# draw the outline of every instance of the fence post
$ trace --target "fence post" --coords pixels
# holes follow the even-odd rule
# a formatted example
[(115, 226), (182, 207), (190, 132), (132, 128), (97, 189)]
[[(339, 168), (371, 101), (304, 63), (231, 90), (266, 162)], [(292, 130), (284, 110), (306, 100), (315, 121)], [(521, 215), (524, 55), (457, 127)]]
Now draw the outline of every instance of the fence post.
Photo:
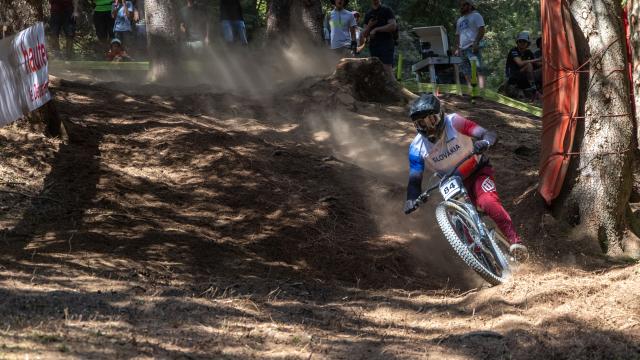
[(469, 59), (471, 67), (471, 104), (475, 103), (476, 96), (477, 98), (478, 96), (478, 76), (477, 74), (478, 60), (476, 56), (470, 56)]

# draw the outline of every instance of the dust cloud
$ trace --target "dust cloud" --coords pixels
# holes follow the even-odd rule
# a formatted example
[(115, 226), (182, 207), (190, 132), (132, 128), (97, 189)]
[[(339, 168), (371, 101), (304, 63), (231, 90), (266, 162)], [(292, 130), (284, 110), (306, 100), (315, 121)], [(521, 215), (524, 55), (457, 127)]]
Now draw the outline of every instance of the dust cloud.
[[(407, 153), (409, 144), (415, 135), (413, 128), (408, 121), (406, 127), (399, 129), (395, 126), (386, 127), (384, 123), (390, 121), (388, 116), (376, 116), (370, 112), (386, 113), (382, 108), (375, 106), (369, 111), (364, 111), (367, 115), (344, 111), (328, 111), (324, 113), (310, 115), (305, 118), (305, 126), (310, 130), (310, 134), (319, 145), (331, 151), (336, 158), (356, 165), (370, 172), (372, 177), (382, 181), (373, 181), (362, 184), (361, 192), (367, 201), (379, 231), (385, 239), (398, 242), (407, 248), (427, 273), (440, 279), (447, 279), (451, 287), (466, 288), (480, 285), (479, 280), (471, 276), (471, 272), (453, 253), (435, 220), (435, 207), (441, 199), (435, 195), (431, 201), (409, 216), (405, 215), (402, 210), (406, 196), (406, 187), (408, 167)], [(423, 188), (434, 179), (425, 173)], [(404, 108), (395, 109), (404, 114)]]
[(274, 43), (260, 47), (229, 45), (217, 43), (196, 53), (187, 49), (180, 49), (177, 55), (176, 67), (170, 70), (168, 75), (159, 82), (150, 83), (144, 71), (87, 71), (75, 68), (71, 71), (63, 67), (50, 69), (53, 75), (72, 80), (97, 83), (139, 94), (157, 93), (159, 91), (172, 94), (171, 90), (177, 93), (230, 93), (255, 97), (275, 94), (287, 88), (295, 87), (297, 82), (310, 77), (328, 75), (333, 72), (338, 61), (334, 54), (301, 39), (293, 39), (286, 44)]
[[(402, 213), (407, 177), (407, 148), (415, 133), (409, 121), (403, 128), (389, 122), (405, 121), (406, 108), (395, 106), (384, 106), (376, 104), (358, 103), (359, 108), (349, 112), (344, 106), (333, 107), (311, 114), (299, 114), (296, 120), (307, 130), (305, 137), (320, 148), (344, 161), (355, 165), (371, 173), (371, 181), (361, 185), (362, 196), (366, 199), (377, 229), (384, 241), (394, 241), (410, 252), (418, 266), (424, 268), (423, 272), (459, 288), (475, 287), (479, 282), (453, 253), (435, 221), (434, 208), (440, 198), (434, 197), (433, 201), (409, 216)], [(304, 80), (333, 73), (338, 60), (333, 53), (304, 42), (294, 40), (287, 45), (279, 45), (269, 48), (217, 47), (207, 50), (200, 60), (192, 60), (185, 63), (186, 69), (184, 74), (159, 85), (132, 82), (133, 77), (105, 85), (133, 94), (151, 94), (163, 96), (214, 93), (236, 94), (247, 99), (240, 104), (228, 104), (234, 106), (246, 106), (251, 103), (261, 104), (266, 122), (276, 122), (281, 113), (291, 113), (293, 109), (281, 109), (282, 104), (278, 100), (279, 94), (288, 93), (297, 87), (304, 88)], [(208, 115), (216, 116), (218, 104), (198, 104)], [(327, 102), (327, 97), (312, 95), (305, 101), (316, 102)], [(228, 101), (236, 101), (237, 97), (230, 96)]]
[(276, 92), (288, 83), (297, 81), (310, 76), (324, 75), (329, 74), (333, 71), (336, 61), (331, 54), (316, 47), (301, 41), (294, 41), (287, 45), (275, 45), (258, 49), (221, 45), (215, 48), (208, 48), (201, 56), (201, 60), (187, 61), (186, 66), (191, 77), (182, 77), (178, 79), (180, 85), (208, 85), (215, 91), (259, 96), (268, 93)]

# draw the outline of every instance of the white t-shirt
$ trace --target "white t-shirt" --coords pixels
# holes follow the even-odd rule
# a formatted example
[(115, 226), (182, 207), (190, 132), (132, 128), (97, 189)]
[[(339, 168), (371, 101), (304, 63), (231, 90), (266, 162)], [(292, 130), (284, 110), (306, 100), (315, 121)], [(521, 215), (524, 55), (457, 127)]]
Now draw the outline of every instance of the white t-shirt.
[(357, 26), (357, 23), (351, 11), (348, 11), (344, 9), (338, 11), (334, 9), (329, 15), (329, 21), (331, 41), (331, 49), (337, 49), (343, 47), (349, 47), (351, 43), (351, 39), (350, 28)]
[(460, 43), (459, 45), (461, 49), (465, 49), (472, 46), (479, 32), (479, 28), (485, 26), (482, 16), (475, 10), (470, 13), (460, 17), (457, 21), (456, 28), (456, 35), (459, 35), (460, 39)]

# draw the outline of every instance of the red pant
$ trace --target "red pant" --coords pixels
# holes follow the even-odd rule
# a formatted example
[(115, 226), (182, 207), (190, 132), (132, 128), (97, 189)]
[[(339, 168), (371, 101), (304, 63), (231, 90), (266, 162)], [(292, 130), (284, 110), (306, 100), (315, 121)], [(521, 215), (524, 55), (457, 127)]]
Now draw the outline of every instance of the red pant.
[(503, 206), (497, 192), (493, 175), (495, 170), (490, 166), (484, 166), (468, 178), (464, 180), (464, 184), (474, 204), (488, 215), (496, 224), (502, 233), (506, 236), (510, 243), (520, 243), (521, 241), (514, 228), (511, 218)]

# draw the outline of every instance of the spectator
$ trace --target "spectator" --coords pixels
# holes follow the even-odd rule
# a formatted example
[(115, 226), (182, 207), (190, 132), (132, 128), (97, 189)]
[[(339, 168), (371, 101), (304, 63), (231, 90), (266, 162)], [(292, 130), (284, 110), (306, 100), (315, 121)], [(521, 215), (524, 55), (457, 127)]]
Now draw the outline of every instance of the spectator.
[(78, 16), (78, 0), (49, 0), (51, 8), (50, 26), (52, 34), (52, 39), (51, 44), (53, 52), (60, 53), (60, 47), (59, 38), (61, 31), (64, 31), (66, 39), (65, 46), (65, 57), (70, 58), (73, 53), (73, 41), (75, 34), (75, 20)]
[(358, 44), (361, 36), (362, 30), (362, 29), (359, 24), (360, 22), (360, 13), (357, 11), (353, 11), (353, 15), (356, 21), (356, 27), (355, 31), (356, 35), (356, 41)]
[(95, 0), (95, 4), (93, 18), (94, 25), (100, 48), (100, 52), (103, 52), (109, 42), (114, 36), (113, 32), (114, 24), (114, 20), (111, 14), (113, 6), (113, 0)]
[[(540, 37), (539, 36), (536, 40), (536, 46), (537, 48), (535, 52), (534, 53), (534, 58), (537, 59), (542, 59), (542, 38)], [(540, 63), (539, 65), (541, 65)]]
[(331, 44), (331, 38), (330, 31), (331, 33), (329, 21), (331, 12), (335, 9), (334, 3), (333, 5), (332, 3), (332, 8), (328, 13), (324, 15), (323, 20), (323, 37), (328, 46), (332, 45)]
[(517, 37), (516, 42), (517, 46), (511, 49), (508, 54), (506, 62), (506, 76), (510, 85), (516, 85), (520, 89), (527, 91), (532, 95), (536, 93), (537, 89), (534, 73), (534, 69), (533, 65), (539, 61), (538, 59), (534, 59), (534, 54), (528, 48), (530, 44), (529, 38), (529, 34), (525, 32), (521, 32)]
[(543, 81), (542, 77), (543, 71), (542, 67), (543, 65), (542, 41), (542, 37), (538, 37), (536, 40), (536, 45), (537, 49), (534, 53), (534, 59), (539, 60), (533, 63), (534, 69), (534, 78), (539, 91), (541, 91), (543, 86)]
[(239, 0), (220, 0), (220, 16), (223, 36), (226, 43), (230, 44), (237, 41), (244, 45), (248, 44), (242, 10)]
[(482, 89), (484, 86), (484, 78), (481, 73), (482, 59), (480, 45), (485, 33), (485, 24), (483, 18), (475, 7), (474, 0), (461, 0), (460, 5), (460, 9), (461, 17), (457, 19), (456, 28), (456, 43), (454, 55), (462, 57), (461, 69), (467, 82), (470, 83), (471, 75), (471, 67), (470, 58), (475, 57), (477, 60), (478, 84)]
[(195, 4), (194, 0), (187, 0), (186, 6), (183, 7), (180, 11), (180, 28), (184, 41), (186, 47), (195, 51), (201, 51), (209, 42), (209, 25), (205, 16), (205, 11)]
[(372, 8), (366, 14), (364, 20), (366, 27), (361, 35), (360, 42), (361, 46), (369, 39), (369, 50), (372, 57), (378, 57), (382, 62), (389, 75), (395, 79), (392, 68), (394, 59), (394, 52), (395, 42), (393, 34), (397, 29), (396, 21), (393, 11), (388, 7), (381, 4), (381, 0), (372, 0)]
[(355, 31), (357, 24), (352, 12), (345, 9), (344, 8), (346, 0), (334, 0), (335, 7), (329, 15), (329, 19), (331, 42), (331, 49), (335, 51), (340, 57), (348, 56), (357, 51), (356, 35)]
[(134, 15), (134, 7), (132, 1), (126, 0), (115, 0), (112, 10), (112, 16), (114, 19), (114, 37), (120, 40), (123, 46), (132, 40), (133, 31), (132, 22)]
[(114, 38), (111, 42), (111, 46), (109, 51), (106, 57), (108, 61), (119, 62), (126, 61), (130, 61), (132, 60), (124, 48), (120, 39)]
[[(11, 35), (13, 32), (11, 26), (8, 24), (2, 24), (4, 25), (0, 25), (0, 39), (2, 39), (6, 37)], [(0, 17), (0, 23), (2, 23), (2, 19)]]

